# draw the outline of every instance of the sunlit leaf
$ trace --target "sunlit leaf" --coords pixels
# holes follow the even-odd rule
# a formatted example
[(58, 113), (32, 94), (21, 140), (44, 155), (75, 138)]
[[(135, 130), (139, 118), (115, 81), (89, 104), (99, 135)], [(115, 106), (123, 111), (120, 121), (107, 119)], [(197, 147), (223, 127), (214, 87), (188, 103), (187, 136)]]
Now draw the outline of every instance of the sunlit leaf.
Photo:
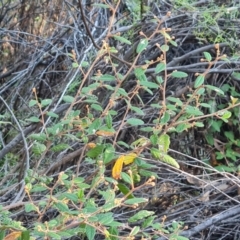
[(16, 240), (21, 236), (22, 232), (16, 231), (15, 231), (11, 233), (6, 236), (3, 240)]
[(100, 136), (109, 137), (114, 135), (116, 133), (114, 132), (102, 130), (100, 130), (96, 132), (96, 135)]
[(126, 155), (123, 155), (124, 159), (123, 162), (125, 165), (129, 165), (130, 164), (134, 161), (137, 156), (137, 154), (132, 152)]
[(136, 52), (139, 53), (141, 53), (145, 48), (146, 50), (146, 48), (148, 44), (148, 40), (146, 39), (141, 39), (137, 47), (137, 48)]
[(112, 177), (117, 180), (121, 178), (122, 167), (123, 167), (124, 156), (120, 156), (116, 161), (112, 169)]
[(47, 106), (52, 103), (52, 99), (44, 99), (41, 101), (41, 105), (42, 107)]
[(87, 148), (91, 149), (96, 147), (96, 144), (92, 142), (91, 142), (87, 144)]
[(165, 134), (163, 134), (159, 137), (158, 142), (160, 151), (161, 150), (166, 153), (168, 151), (170, 144), (170, 139), (169, 135)]

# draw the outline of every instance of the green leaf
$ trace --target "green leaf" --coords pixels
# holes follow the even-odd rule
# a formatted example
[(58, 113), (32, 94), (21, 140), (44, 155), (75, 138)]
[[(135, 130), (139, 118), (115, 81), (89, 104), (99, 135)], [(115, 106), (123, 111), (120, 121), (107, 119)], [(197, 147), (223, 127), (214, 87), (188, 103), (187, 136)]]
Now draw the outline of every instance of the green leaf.
[(53, 239), (60, 239), (60, 240), (63, 238), (61, 236), (53, 232), (48, 231), (47, 234), (47, 236), (51, 237)]
[(133, 227), (129, 235), (130, 236), (134, 236), (140, 231), (140, 227), (138, 226), (134, 226), (136, 227)]
[(92, 158), (96, 158), (103, 152), (104, 146), (105, 145), (99, 145), (94, 148), (89, 150), (86, 154), (88, 157)]
[(162, 155), (162, 151), (161, 153), (160, 150), (155, 148), (151, 148), (151, 153), (153, 157), (157, 159), (161, 159)]
[(240, 81), (240, 72), (233, 72), (231, 75), (232, 77), (238, 81)]
[(120, 88), (117, 90), (117, 93), (125, 97), (128, 97), (128, 93), (124, 90), (126, 89)]
[(99, 8), (108, 8), (110, 7), (106, 4), (94, 3), (92, 5)]
[(179, 169), (180, 167), (176, 160), (170, 156), (166, 154), (163, 154), (162, 159), (162, 161)]
[(162, 84), (164, 82), (162, 76), (156, 76), (156, 79), (159, 84)]
[(78, 68), (79, 66), (80, 65), (76, 62), (73, 62), (72, 64), (72, 68)]
[(153, 224), (154, 218), (157, 216), (151, 216), (147, 218), (142, 224), (142, 229), (146, 228), (150, 226), (151, 226), (152, 222)]
[(184, 78), (188, 76), (188, 74), (184, 72), (179, 71), (175, 71), (171, 73), (171, 76), (177, 78)]
[(154, 158), (158, 158), (157, 159), (162, 161), (177, 168), (181, 168), (180, 167), (176, 160), (170, 156), (164, 153), (158, 149), (154, 148), (151, 148), (151, 153)]
[(97, 221), (101, 224), (107, 226), (108, 226), (114, 221), (113, 214), (112, 212), (107, 212), (109, 213), (101, 213), (97, 215), (96, 215), (98, 219)]
[(204, 82), (204, 75), (199, 75), (196, 79), (194, 84), (194, 88), (197, 88), (201, 86)]
[(38, 117), (32, 116), (34, 117), (31, 117), (25, 120), (28, 121), (36, 123), (41, 121), (40, 120)]
[(161, 122), (162, 124), (166, 124), (170, 119), (170, 115), (167, 111), (165, 112), (164, 112), (163, 116), (161, 118)]
[(197, 107), (189, 106), (191, 105), (187, 106), (185, 110), (186, 110), (186, 114), (187, 113), (194, 116), (200, 116), (204, 115), (202, 111), (200, 111)]
[(32, 186), (34, 187), (31, 189), (31, 193), (36, 192), (40, 192), (44, 191), (48, 189), (47, 187), (40, 184), (36, 184)]
[(32, 147), (32, 150), (34, 154), (41, 155), (47, 148), (45, 145), (37, 142), (35, 142)]
[(142, 110), (142, 109), (134, 106), (130, 106), (130, 109), (135, 112), (139, 115), (145, 115), (145, 114)]
[(51, 146), (51, 150), (55, 152), (59, 152), (64, 150), (72, 148), (67, 144), (63, 143), (61, 143), (56, 145), (52, 147)]
[(81, 62), (81, 67), (83, 67), (84, 68), (89, 66), (89, 63), (85, 61)]
[(47, 115), (48, 116), (56, 118), (60, 117), (55, 113), (51, 111), (50, 111), (46, 113)]
[(178, 125), (177, 124), (176, 130), (179, 134), (180, 133), (186, 130), (192, 126), (188, 123), (182, 123)]
[(131, 205), (135, 204), (144, 203), (148, 202), (148, 199), (146, 198), (135, 198), (131, 199), (128, 199), (123, 203)]
[(115, 150), (113, 146), (112, 145), (108, 147), (107, 147), (104, 152), (103, 154), (103, 158), (104, 164), (106, 164), (110, 162), (114, 159), (115, 155)]
[(155, 74), (157, 74), (163, 71), (164, 69), (165, 71), (166, 65), (166, 64), (162, 62), (158, 64), (157, 65), (155, 69)]
[(172, 40), (169, 40), (169, 41), (173, 46), (177, 47), (178, 46), (176, 42)]
[(234, 140), (234, 135), (232, 131), (225, 131), (224, 134), (230, 141), (234, 142), (235, 138)]
[(97, 79), (103, 81), (115, 81), (116, 80), (115, 76), (114, 76), (107, 74), (103, 74), (105, 75), (98, 76)]
[(142, 86), (152, 89), (158, 89), (159, 87), (159, 85), (155, 83), (146, 81), (140, 81), (139, 85), (140, 84)]
[(211, 85), (204, 85), (205, 87), (218, 93), (222, 95), (224, 95), (224, 93), (221, 89)]
[(125, 44), (131, 45), (132, 44), (129, 40), (125, 38), (120, 36), (114, 35), (114, 37), (113, 35), (114, 39), (122, 43), (127, 43)]
[(68, 205), (62, 202), (58, 202), (54, 203), (54, 206), (61, 212), (69, 212), (69, 210)]
[(92, 108), (98, 111), (102, 112), (103, 110), (101, 106), (97, 104), (92, 104), (91, 107)]
[(169, 96), (168, 98), (167, 96), (167, 100), (172, 101), (170, 102), (175, 102), (177, 105), (182, 106), (183, 104), (183, 102), (178, 98), (173, 97)]
[(127, 118), (127, 123), (133, 126), (142, 125), (144, 125), (144, 122), (142, 120), (135, 118), (129, 118), (128, 120)]
[(37, 104), (39, 102), (35, 100), (30, 100), (29, 105), (29, 107), (31, 107)]
[(175, 236), (174, 239), (177, 240), (188, 240), (190, 239), (182, 236), (177, 235), (179, 236)]
[(139, 53), (141, 53), (145, 48), (146, 50), (146, 48), (148, 45), (148, 39), (141, 39), (137, 47), (137, 48), (136, 52)]
[(158, 136), (155, 134), (154, 134), (150, 136), (150, 140), (153, 145), (157, 145), (158, 143)]
[(106, 116), (105, 120), (106, 122), (107, 127), (110, 129), (112, 128), (112, 117), (110, 113), (109, 112)]
[(66, 94), (63, 98), (63, 101), (67, 103), (72, 103), (74, 101), (74, 97), (67, 95)]
[[(30, 240), (30, 231), (28, 230), (26, 231), (22, 231), (21, 238), (21, 240)], [(1, 240), (1, 236), (0, 239)]]
[(207, 52), (203, 52), (205, 58), (209, 63), (212, 59), (212, 58), (211, 54)]
[(201, 122), (196, 122), (195, 121), (194, 126), (199, 127), (204, 127), (204, 124)]
[(169, 135), (165, 134), (163, 134), (159, 137), (158, 142), (159, 146), (159, 150), (163, 150), (163, 152), (167, 153), (168, 150), (170, 145), (170, 139)]
[(127, 199), (131, 199), (135, 197), (134, 196), (131, 192), (131, 194), (129, 194), (130, 193), (130, 189), (124, 184), (122, 183), (118, 183), (118, 188), (120, 191), (121, 192), (126, 196), (128, 193)]
[(48, 138), (47, 137), (45, 133), (37, 133), (35, 134), (31, 134), (30, 137), (31, 139), (39, 141), (44, 141)]
[(232, 113), (229, 111), (225, 111), (223, 115), (222, 114), (221, 119), (225, 121), (226, 122), (225, 120), (229, 119), (231, 117)]
[(38, 213), (38, 207), (31, 203), (26, 203), (25, 206), (25, 211), (28, 213), (32, 211), (37, 211)]
[(61, 193), (61, 197), (60, 195), (61, 199), (67, 198), (66, 199), (73, 201), (74, 203), (78, 203), (79, 202), (79, 198), (78, 198), (77, 194), (73, 193), (65, 192), (62, 194)]
[(142, 210), (138, 212), (134, 215), (128, 219), (128, 222), (133, 223), (131, 222), (136, 222), (150, 216), (154, 214), (154, 212), (152, 211)]
[(121, 178), (127, 183), (131, 185), (133, 181), (131, 177), (126, 173), (125, 172), (121, 172)]
[(142, 67), (138, 67), (134, 69), (134, 73), (137, 79), (141, 82), (147, 82), (148, 81), (146, 76), (145, 73), (145, 69), (142, 68)]
[(92, 123), (92, 125), (91, 123), (87, 131), (89, 135), (90, 134), (95, 134), (95, 133), (100, 127), (102, 123), (102, 120), (100, 118), (96, 118)]
[(211, 108), (211, 105), (206, 103), (200, 103), (200, 106), (207, 108)]
[(167, 52), (169, 50), (169, 46), (165, 44), (160, 47), (160, 48), (163, 52)]
[(50, 105), (52, 103), (52, 99), (45, 99), (41, 101), (41, 106), (44, 107)]

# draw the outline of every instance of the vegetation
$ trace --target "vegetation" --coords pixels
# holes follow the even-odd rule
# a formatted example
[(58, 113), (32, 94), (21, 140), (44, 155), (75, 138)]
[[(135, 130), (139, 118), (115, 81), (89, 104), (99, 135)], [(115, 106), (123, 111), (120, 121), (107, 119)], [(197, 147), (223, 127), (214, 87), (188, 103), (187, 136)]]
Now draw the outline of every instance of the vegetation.
[(194, 237), (198, 239), (238, 239), (240, 235), (237, 227), (239, 215), (239, 164), (240, 154), (239, 111), (240, 107), (239, 64), (239, 3), (215, 3), (188, 1), (141, 1), (137, 0), (88, 2), (59, 0), (45, 1), (8, 1), (1, 1), (0, 30), (1, 51), (0, 88), (0, 125), (1, 129), (0, 156), (0, 239), (110, 239), (158, 239), (185, 240)]

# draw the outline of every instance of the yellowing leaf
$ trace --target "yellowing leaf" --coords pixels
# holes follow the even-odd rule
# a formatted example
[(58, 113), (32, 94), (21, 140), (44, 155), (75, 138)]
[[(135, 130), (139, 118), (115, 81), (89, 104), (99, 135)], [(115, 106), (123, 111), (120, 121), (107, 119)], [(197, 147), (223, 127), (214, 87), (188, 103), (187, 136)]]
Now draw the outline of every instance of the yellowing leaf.
[(137, 154), (132, 152), (130, 153), (129, 154), (120, 156), (116, 161), (112, 170), (112, 175), (114, 179), (120, 179), (120, 177), (122, 170), (123, 162), (126, 165), (130, 164), (134, 161), (137, 156)]
[(101, 130), (100, 130), (96, 132), (96, 135), (101, 136), (109, 137), (114, 135), (115, 133), (116, 132), (112, 132)]
[(96, 144), (92, 142), (91, 142), (87, 144), (87, 148), (91, 149), (96, 147)]
[(137, 154), (135, 153), (130, 153), (128, 154), (123, 156), (124, 158), (123, 162), (124, 162), (125, 165), (131, 164), (135, 159), (137, 156)]
[(230, 96), (233, 106), (238, 100), (238, 98), (235, 98), (231, 96)]
[(121, 175), (122, 169), (124, 158), (124, 156), (122, 156), (118, 158), (115, 163), (112, 170), (112, 177), (117, 180), (120, 179)]
[(19, 237), (20, 237), (22, 233), (20, 232), (13, 232), (9, 234), (3, 239), (6, 240), (15, 240)]

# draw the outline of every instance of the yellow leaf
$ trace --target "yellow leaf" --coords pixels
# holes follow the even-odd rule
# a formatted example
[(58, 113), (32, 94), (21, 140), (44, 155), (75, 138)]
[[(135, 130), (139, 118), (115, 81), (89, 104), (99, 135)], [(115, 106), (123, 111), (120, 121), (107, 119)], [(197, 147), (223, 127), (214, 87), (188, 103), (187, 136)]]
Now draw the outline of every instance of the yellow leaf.
[(131, 164), (135, 159), (137, 156), (137, 154), (135, 153), (129, 153), (129, 154), (122, 156), (124, 157), (124, 161), (123, 161), (125, 165)]
[(116, 132), (112, 132), (101, 130), (100, 130), (96, 132), (96, 135), (101, 136), (109, 137), (114, 135), (115, 133)]
[(120, 177), (122, 170), (123, 163), (124, 159), (124, 156), (122, 156), (118, 158), (115, 163), (112, 170), (112, 177), (117, 180), (120, 179), (121, 175)]
[(90, 150), (91, 149), (96, 147), (96, 144), (92, 142), (91, 142), (87, 144), (87, 146)]
[(13, 232), (9, 234), (3, 239), (6, 240), (15, 240), (19, 237), (20, 237), (22, 233), (20, 232)]
[(235, 98), (231, 96), (230, 96), (233, 106), (238, 100), (238, 98)]

